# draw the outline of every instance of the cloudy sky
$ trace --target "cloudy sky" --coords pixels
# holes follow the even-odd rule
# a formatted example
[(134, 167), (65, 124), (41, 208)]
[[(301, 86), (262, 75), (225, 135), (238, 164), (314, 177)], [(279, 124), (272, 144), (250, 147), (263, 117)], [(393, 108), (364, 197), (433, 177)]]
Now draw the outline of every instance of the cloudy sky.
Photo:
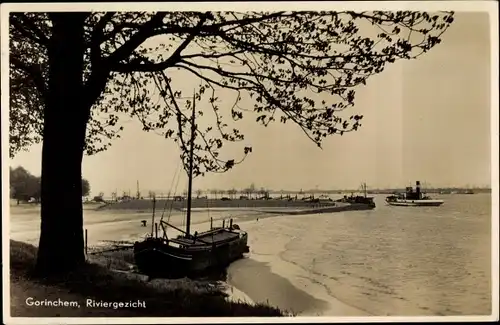
[[(244, 162), (225, 174), (209, 175), (195, 180), (194, 188), (243, 188), (251, 184), (276, 190), (321, 188), (328, 189), (357, 188), (361, 182), (366, 182), (370, 188), (401, 187), (420, 179), (430, 186), (490, 186), (490, 41), (488, 15), (484, 13), (463, 13), (456, 13), (455, 21), (442, 38), (442, 43), (416, 60), (395, 62), (380, 74), (369, 79), (366, 86), (357, 89), (356, 106), (350, 109), (353, 113), (364, 115), (362, 127), (356, 132), (326, 139), (321, 150), (294, 125), (275, 123), (265, 128), (250, 120), (244, 121), (245, 142), (253, 147), (253, 152)], [(134, 192), (138, 180), (142, 190), (169, 191), (173, 177), (179, 166), (178, 150), (176, 145), (155, 134), (144, 133), (137, 122), (128, 122), (121, 138), (115, 141), (109, 150), (94, 156), (85, 157), (83, 163), (83, 176), (91, 183), (92, 193), (130, 190)], [(40, 174), (41, 146), (33, 146), (29, 152), (21, 153), (10, 161), (12, 166), (22, 165), (35, 174)], [(186, 187), (185, 176), (180, 182), (178, 192)]]

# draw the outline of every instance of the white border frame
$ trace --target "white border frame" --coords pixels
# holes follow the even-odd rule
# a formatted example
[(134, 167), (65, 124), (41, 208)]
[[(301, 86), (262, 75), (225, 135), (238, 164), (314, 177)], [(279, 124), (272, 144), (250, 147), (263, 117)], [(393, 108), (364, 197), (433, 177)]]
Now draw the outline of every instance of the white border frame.
[[(200, 2), (177, 2), (153, 3), (149, 2), (121, 3), (7, 3), (1, 4), (1, 89), (2, 125), (1, 129), (2, 151), (2, 254), (3, 297), (3, 313), (5, 324), (105, 324), (109, 323), (120, 324), (157, 324), (206, 323), (304, 323), (371, 322), (441, 322), (490, 321), (499, 319), (499, 172), (499, 92), (499, 82), (498, 1), (368, 1), (276, 2), (268, 2)], [(10, 316), (10, 283), (9, 260), (10, 226), (9, 176), (8, 169), (9, 164), (8, 119), (9, 96), (8, 15), (12, 11), (107, 11), (162, 10), (166, 11), (237, 10), (241, 11), (262, 10), (270, 11), (280, 10), (285, 6), (290, 10), (334, 10), (338, 8), (344, 10), (415, 10), (428, 11), (447, 10), (473, 12), (488, 12), (490, 17), (491, 83), (491, 120), (492, 226), (491, 230), (492, 254), (491, 258), (492, 272), (492, 316), (480, 316), (378, 317), (374, 316), (362, 317), (307, 317), (303, 316), (275, 318), (268, 317), (194, 318), (186, 317), (164, 318), (145, 317), (129, 318), (118, 317), (114, 318), (27, 318)]]

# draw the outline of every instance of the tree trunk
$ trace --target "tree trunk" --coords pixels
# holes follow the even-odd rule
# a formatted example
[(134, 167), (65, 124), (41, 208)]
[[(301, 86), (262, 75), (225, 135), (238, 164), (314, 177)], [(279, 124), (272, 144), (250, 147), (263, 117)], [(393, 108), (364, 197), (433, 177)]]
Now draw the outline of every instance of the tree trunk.
[(85, 262), (83, 234), (82, 183), (81, 167), (85, 140), (86, 125), (89, 119), (90, 109), (85, 103), (83, 96), (83, 86), (84, 32), (83, 25), (86, 14), (78, 13), (54, 13), (49, 15), (52, 21), (52, 35), (48, 49), (49, 61), (49, 72), (48, 91), (44, 115), (44, 127), (42, 157), (41, 200), (41, 232), (37, 260), (37, 270), (41, 276), (63, 274), (73, 270)]

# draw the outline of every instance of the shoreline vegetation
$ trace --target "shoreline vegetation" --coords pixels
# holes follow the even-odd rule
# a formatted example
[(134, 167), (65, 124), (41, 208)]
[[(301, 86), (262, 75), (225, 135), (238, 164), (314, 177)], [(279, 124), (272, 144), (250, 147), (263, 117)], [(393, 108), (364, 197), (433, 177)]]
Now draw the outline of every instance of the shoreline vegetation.
[[(88, 262), (77, 271), (62, 278), (40, 279), (34, 275), (33, 270), (36, 260), (37, 247), (26, 243), (10, 240), (11, 317), (179, 317), (241, 317), (264, 316), (294, 316), (293, 314), (265, 304), (231, 300), (229, 296), (216, 281), (181, 279), (168, 280), (158, 279), (148, 281), (147, 277), (126, 271), (130, 266), (127, 260), (129, 252), (116, 252), (89, 258)], [(95, 308), (86, 307), (87, 299), (111, 302), (144, 301), (146, 308)], [(78, 301), (81, 307), (30, 307), (25, 303), (28, 296), (38, 301), (55, 300)]]

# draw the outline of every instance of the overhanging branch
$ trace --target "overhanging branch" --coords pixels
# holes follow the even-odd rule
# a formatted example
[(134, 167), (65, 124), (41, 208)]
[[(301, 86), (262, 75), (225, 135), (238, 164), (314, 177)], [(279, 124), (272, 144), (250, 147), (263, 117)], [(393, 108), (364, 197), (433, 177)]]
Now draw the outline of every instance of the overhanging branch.
[[(189, 34), (186, 38), (172, 54), (168, 59), (162, 62), (158, 63), (154, 63), (148, 60), (144, 57), (131, 63), (124, 63), (126, 64), (117, 63), (111, 68), (115, 71), (124, 73), (131, 72), (155, 72), (162, 71), (172, 66), (181, 60), (181, 53), (201, 31), (203, 25), (207, 19), (207, 15), (202, 15), (200, 20), (191, 34)], [(139, 61), (146, 62), (144, 63), (139, 63)]]
[(155, 27), (161, 26), (162, 21), (166, 14), (165, 12), (159, 12), (154, 15), (149, 21), (142, 26), (136, 34), (135, 34), (126, 42), (115, 51), (106, 59), (107, 63), (111, 66), (115, 66), (119, 62), (125, 59), (131, 55), (133, 51), (143, 43), (151, 34)]

